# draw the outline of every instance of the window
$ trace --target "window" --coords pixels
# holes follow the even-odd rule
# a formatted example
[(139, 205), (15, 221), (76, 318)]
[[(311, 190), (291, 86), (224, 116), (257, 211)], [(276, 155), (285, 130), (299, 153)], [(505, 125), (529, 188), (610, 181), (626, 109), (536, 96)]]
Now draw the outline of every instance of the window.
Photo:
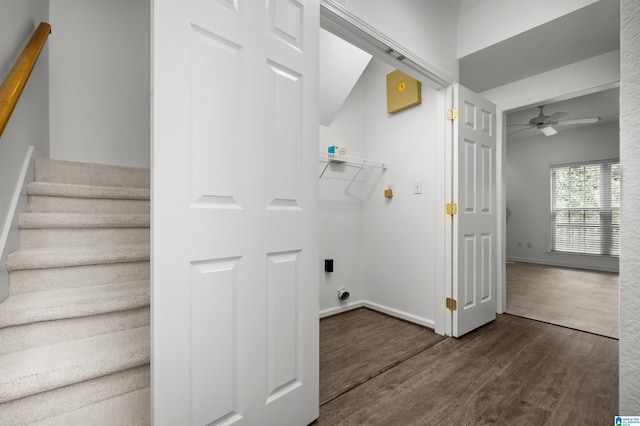
[(619, 160), (608, 160), (604, 161), (556, 166), (551, 166), (551, 251), (611, 256), (619, 256), (620, 214), (620, 169)]

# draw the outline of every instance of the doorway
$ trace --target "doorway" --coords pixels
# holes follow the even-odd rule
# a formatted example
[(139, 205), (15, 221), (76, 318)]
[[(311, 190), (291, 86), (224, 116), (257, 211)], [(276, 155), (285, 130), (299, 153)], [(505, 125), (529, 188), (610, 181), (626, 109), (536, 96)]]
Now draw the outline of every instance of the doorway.
[[(320, 62), (319, 215), (320, 257), (328, 266), (320, 274), (320, 396), (322, 404), (402, 361), (442, 338), (445, 331), (444, 311), (433, 301), (444, 300), (444, 289), (433, 283), (444, 283), (444, 227), (438, 217), (444, 204), (445, 148), (445, 130), (436, 123), (444, 121), (445, 89), (398, 59), (400, 48), (396, 47), (390, 52), (368, 48), (344, 35), (344, 27), (335, 28), (325, 21), (320, 36)], [(386, 76), (398, 69), (421, 82), (420, 92), (423, 102), (395, 114), (388, 113)], [(378, 336), (378, 325), (395, 339), (386, 338), (371, 352), (371, 339), (362, 340), (364, 335)], [(327, 340), (326, 332), (337, 319), (349, 319), (336, 338)], [(335, 162), (328, 154), (329, 145), (346, 150)], [(363, 352), (376, 362), (361, 363), (352, 353)], [(339, 348), (331, 348), (334, 340)]]
[[(507, 312), (606, 336), (618, 337), (618, 302), (619, 186), (618, 87), (609, 89), (548, 104), (522, 108), (507, 114), (506, 185), (506, 265)], [(553, 116), (555, 120), (547, 137), (539, 128), (522, 125), (541, 116)]]
[[(445, 281), (444, 260), (445, 232), (440, 219), (445, 199), (445, 122), (445, 85), (440, 77), (431, 74), (412, 60), (410, 53), (403, 59), (398, 59), (403, 48), (395, 45), (385, 50), (377, 47), (380, 43), (363, 42), (362, 35), (354, 36), (348, 22), (336, 19), (324, 5), (321, 9), (321, 44), (324, 36), (331, 41), (330, 58), (331, 66), (340, 70), (334, 80), (323, 77), (323, 56), (321, 52), (320, 105), (334, 105), (333, 114), (321, 113), (319, 174), (320, 178), (320, 218), (321, 258), (332, 262), (332, 272), (320, 272), (320, 317), (363, 306), (434, 329), (438, 334), (445, 334), (444, 305), (436, 304), (434, 300), (444, 300), (445, 285), (434, 285)], [(420, 81), (424, 102), (396, 114), (388, 114), (386, 107), (386, 75), (397, 69)], [(327, 162), (327, 148), (333, 145), (346, 148), (349, 161), (339, 164)], [(339, 85), (350, 79), (350, 86), (337, 101)], [(341, 289), (350, 294), (348, 299), (337, 299)], [(356, 55), (365, 57), (358, 64), (353, 64)], [(385, 190), (390, 190), (394, 196), (385, 197)], [(323, 101), (327, 97), (333, 97), (330, 102)]]

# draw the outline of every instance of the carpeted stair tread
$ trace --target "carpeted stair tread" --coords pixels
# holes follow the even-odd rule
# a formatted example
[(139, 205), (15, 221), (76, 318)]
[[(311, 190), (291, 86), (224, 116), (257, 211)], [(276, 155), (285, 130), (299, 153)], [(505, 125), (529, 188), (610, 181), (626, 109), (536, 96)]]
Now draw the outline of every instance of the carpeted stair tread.
[(111, 263), (130, 262), (149, 260), (150, 256), (149, 244), (137, 244), (135, 245), (103, 246), (87, 247), (63, 247), (28, 249), (19, 250), (8, 255), (6, 264), (9, 271), (32, 269), (59, 268), (77, 266)]
[(43, 347), (0, 356), (0, 403), (3, 403), (54, 389), (86, 380), (92, 379), (122, 370), (148, 364), (150, 357), (150, 327), (142, 327)]
[(62, 160), (42, 159), (35, 160), (35, 180), (42, 182), (56, 182), (61, 183), (119, 187), (150, 188), (150, 174), (149, 169), (135, 167), (119, 166), (95, 163), (87, 163)]
[(21, 249), (42, 248), (48, 247), (109, 246), (131, 245), (147, 243), (150, 239), (150, 227), (124, 227), (122, 228), (44, 228), (20, 229), (19, 237)]
[(37, 322), (94, 315), (137, 308), (149, 305), (150, 294), (149, 281), (136, 281), (138, 282), (120, 283), (96, 286), (64, 289), (27, 293), (10, 297), (0, 304), (0, 328)]
[(51, 182), (32, 182), (27, 185), (27, 194), (31, 196), (52, 196), (68, 198), (83, 198), (106, 199), (117, 199), (146, 200), (150, 200), (150, 190), (146, 188), (120, 187), (115, 187), (88, 185), (70, 184)]
[(35, 423), (34, 426), (58, 426), (77, 425), (110, 426), (116, 425), (121, 426), (142, 426), (151, 424), (150, 415), (151, 408), (150, 397), (150, 388), (141, 389), (92, 404), (70, 412)]
[(26, 229), (76, 228), (148, 228), (150, 225), (150, 216), (147, 214), (94, 214), (72, 213), (23, 213), (19, 215), (19, 229)]
[[(148, 388), (150, 381), (150, 368), (148, 364), (129, 369), (44, 392), (9, 402), (4, 404), (0, 404), (0, 424), (16, 426), (31, 425), (38, 421), (54, 418), (62, 414), (80, 409), (85, 406), (98, 403), (102, 401), (142, 389)], [(82, 421), (75, 423), (66, 423), (84, 425), (93, 424)]]

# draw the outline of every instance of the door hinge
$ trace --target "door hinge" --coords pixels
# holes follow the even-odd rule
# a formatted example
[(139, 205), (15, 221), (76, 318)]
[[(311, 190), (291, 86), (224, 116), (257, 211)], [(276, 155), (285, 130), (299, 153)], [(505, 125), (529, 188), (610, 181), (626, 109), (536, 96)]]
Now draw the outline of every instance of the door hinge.
[(458, 210), (457, 208), (457, 204), (455, 203), (447, 203), (446, 206), (446, 214), (451, 216), (456, 215)]
[(457, 310), (457, 302), (455, 299), (451, 298), (446, 298), (446, 308), (452, 311), (453, 311)]
[(457, 119), (458, 117), (458, 109), (456, 108), (452, 108), (447, 111), (447, 119), (452, 121)]

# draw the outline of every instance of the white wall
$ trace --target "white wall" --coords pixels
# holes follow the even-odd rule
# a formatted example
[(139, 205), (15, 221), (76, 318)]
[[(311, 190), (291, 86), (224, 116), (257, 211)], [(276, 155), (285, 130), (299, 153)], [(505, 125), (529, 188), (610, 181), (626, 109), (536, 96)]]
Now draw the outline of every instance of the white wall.
[[(343, 165), (330, 165), (319, 181), (319, 221), (320, 259), (334, 259), (334, 273), (324, 273), (324, 265), (321, 265), (320, 290), (320, 313), (329, 313), (348, 305), (339, 303), (337, 296), (338, 289), (345, 288), (351, 293), (350, 302), (362, 301), (365, 297), (364, 278), (364, 233), (363, 218), (364, 200), (367, 196), (366, 188), (361, 180), (345, 195), (345, 189), (356, 169)], [(343, 146), (349, 149), (351, 156), (362, 157), (366, 156), (365, 135), (365, 115), (362, 107), (367, 101), (364, 85), (356, 84), (329, 126), (320, 126), (319, 151), (326, 151), (328, 146), (333, 145)], [(319, 175), (327, 164), (320, 162)]]
[[(49, 48), (47, 43), (44, 48), (0, 141), (0, 234), (7, 234), (5, 226), (11, 224), (10, 212), (11, 200), (18, 184), (21, 169), (29, 148), (32, 144), (41, 156), (49, 156), (49, 110), (48, 106), (49, 88)], [(21, 52), (40, 22), (49, 20), (49, 0), (44, 0), (0, 1), (0, 82), (4, 80)], [(0, 301), (8, 295), (6, 271), (3, 266), (0, 270)], [(15, 241), (10, 241), (5, 248), (3, 238), (0, 238), (0, 259), (4, 259), (7, 253), (17, 248)]]
[(519, 138), (507, 144), (506, 171), (506, 206), (508, 210), (506, 228), (506, 259), (563, 266), (598, 269), (618, 272), (618, 258), (563, 254), (547, 252), (549, 229), (549, 167), (554, 164), (559, 164), (602, 159), (619, 158), (619, 145), (618, 122), (569, 130), (563, 129), (556, 135), (549, 137), (535, 134), (529, 137)]
[(637, 121), (640, 110), (640, 3), (635, 0), (621, 0), (621, 46), (622, 56), (620, 102), (620, 130), (622, 181), (622, 219), (620, 277), (620, 378), (619, 415), (638, 415), (640, 411), (640, 317), (637, 310), (640, 305), (640, 229), (640, 164), (640, 126)]
[(50, 97), (51, 119), (51, 157), (57, 159), (149, 167), (150, 127), (150, 2), (143, 0), (56, 0), (51, 3), (51, 21), (53, 32), (51, 40)]
[(537, 0), (534, 2), (524, 1), (484, 0), (469, 2), (467, 6), (461, 8), (458, 18), (457, 33), (457, 57), (460, 58), (526, 31), (579, 9), (597, 1), (597, 0)]
[(458, 66), (456, 52), (457, 45), (456, 38), (457, 19), (453, 12), (449, 9), (439, 0), (333, 0), (383, 34), (406, 48), (434, 67), (457, 80), (458, 76)]
[[(365, 301), (378, 309), (434, 327), (436, 276), (439, 267), (433, 252), (443, 244), (434, 239), (434, 227), (443, 226), (434, 195), (436, 182), (443, 182), (444, 161), (434, 154), (436, 144), (435, 135), (436, 110), (435, 91), (423, 85), (423, 104), (392, 115), (386, 112), (386, 75), (395, 69), (373, 58), (330, 127), (321, 128), (320, 149), (332, 144), (348, 146), (352, 155), (389, 163), (385, 172), (374, 167), (344, 195), (344, 189), (353, 172), (339, 166), (329, 169), (320, 181), (320, 229), (322, 258), (334, 258), (335, 272), (320, 280), (321, 311), (329, 311), (340, 306), (337, 300), (337, 288), (348, 287), (353, 301)], [(423, 195), (413, 195), (413, 180), (423, 180)], [(383, 197), (387, 183), (393, 184), (394, 196), (391, 200)]]
[[(365, 233), (365, 280), (367, 299), (371, 302), (414, 317), (413, 319), (432, 326), (435, 316), (435, 296), (437, 283), (435, 279), (438, 268), (436, 250), (442, 250), (442, 242), (435, 239), (435, 227), (442, 226), (442, 206), (437, 206), (435, 183), (444, 181), (444, 159), (435, 155), (437, 145), (445, 142), (436, 140), (436, 90), (422, 85), (422, 104), (390, 116), (386, 110), (386, 86), (385, 75), (395, 69), (377, 61), (364, 76), (368, 101), (365, 105), (367, 153), (369, 157), (390, 163), (388, 169), (367, 203), (364, 219)], [(393, 184), (394, 197), (389, 200), (382, 194), (387, 183)], [(413, 195), (414, 180), (422, 180), (422, 195)]]

